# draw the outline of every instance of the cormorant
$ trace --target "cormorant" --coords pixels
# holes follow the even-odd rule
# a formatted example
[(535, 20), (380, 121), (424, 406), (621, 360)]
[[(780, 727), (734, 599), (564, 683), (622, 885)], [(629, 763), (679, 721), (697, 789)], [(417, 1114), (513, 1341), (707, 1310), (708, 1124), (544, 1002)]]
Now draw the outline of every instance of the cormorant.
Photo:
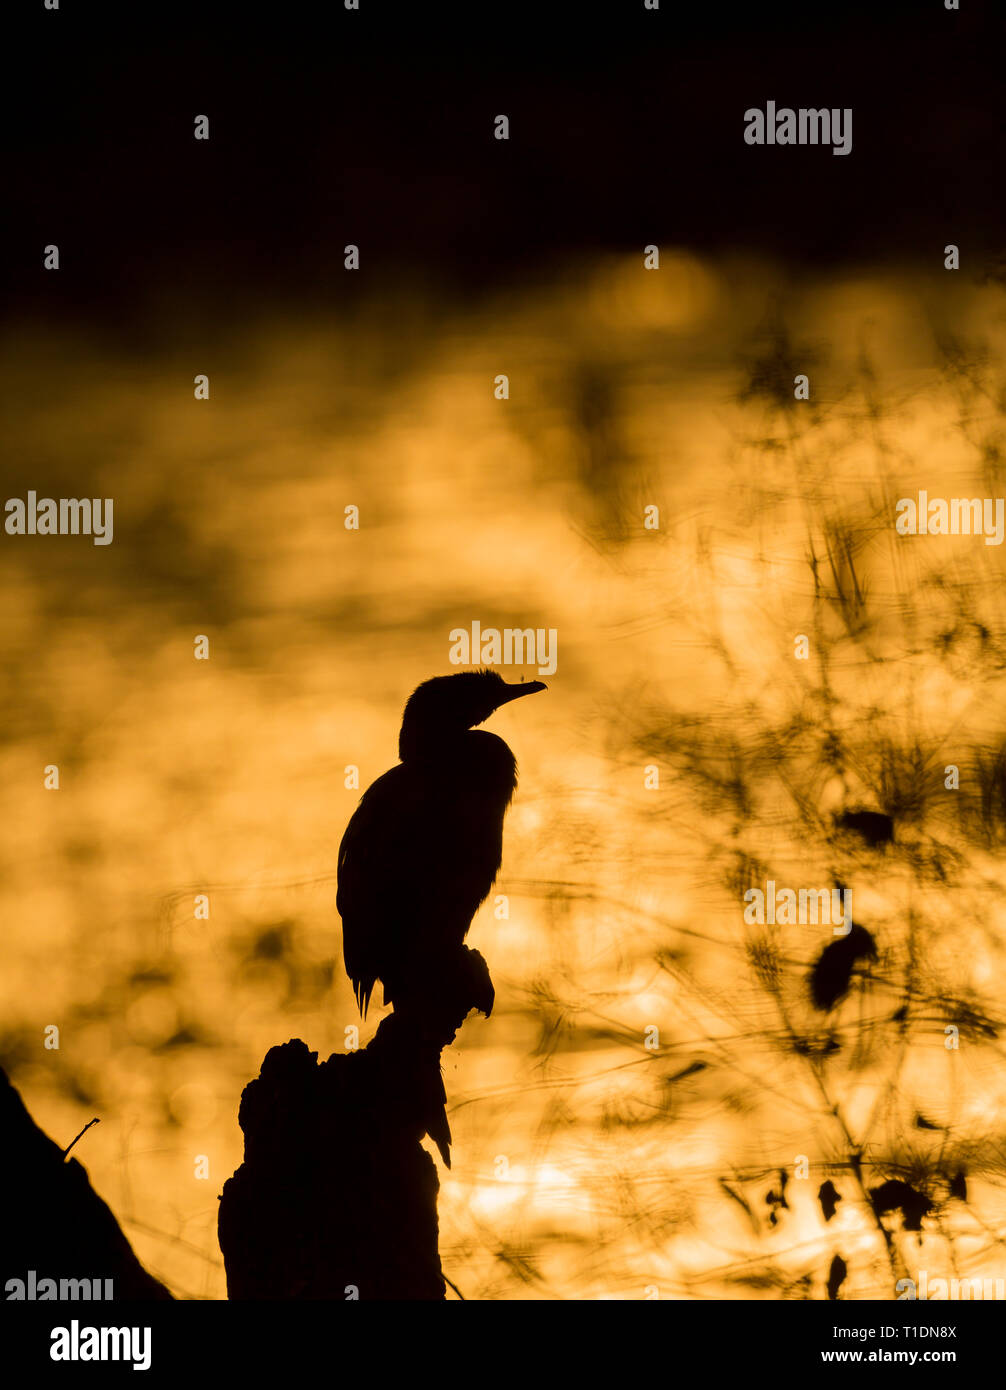
[(517, 784), (516, 760), (506, 743), (494, 734), (473, 729), (506, 702), (547, 688), (539, 681), (508, 685), (495, 671), (485, 669), (432, 678), (418, 686), (405, 706), (399, 741), (400, 764), (379, 777), (365, 792), (344, 834), (339, 850), (337, 908), (342, 918), (345, 967), (364, 1018), (376, 980), (383, 982), (385, 1004), (420, 997), (436, 986), (438, 954), (461, 947), (477, 909), (486, 898), (501, 864), (503, 820)]

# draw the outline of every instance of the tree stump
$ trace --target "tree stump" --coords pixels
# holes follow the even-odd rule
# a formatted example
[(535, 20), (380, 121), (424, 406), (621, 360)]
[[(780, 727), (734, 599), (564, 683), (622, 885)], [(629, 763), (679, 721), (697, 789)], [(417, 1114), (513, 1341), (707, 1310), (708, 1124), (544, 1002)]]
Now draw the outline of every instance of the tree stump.
[(245, 1137), (245, 1161), (225, 1185), (220, 1203), (218, 1228), (230, 1299), (351, 1299), (440, 1300), (446, 1295), (438, 1248), (438, 1177), (434, 1161), (419, 1142), (429, 1133), (449, 1168), (451, 1140), (439, 1057), (473, 1007), (489, 1016), (495, 995), (482, 955), (463, 948), (426, 963), (410, 992), (380, 1024), (370, 1044), (362, 1051), (331, 1055), (324, 1063), (299, 1039), (271, 1048), (257, 1077), (244, 1088), (238, 1118)]

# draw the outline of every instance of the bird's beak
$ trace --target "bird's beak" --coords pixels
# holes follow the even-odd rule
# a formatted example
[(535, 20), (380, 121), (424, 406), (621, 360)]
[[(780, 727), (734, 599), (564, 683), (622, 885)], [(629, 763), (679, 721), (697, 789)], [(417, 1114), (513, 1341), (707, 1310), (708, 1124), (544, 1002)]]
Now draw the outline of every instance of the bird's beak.
[(539, 681), (507, 684), (506, 691), (500, 701), (501, 705), (526, 695), (547, 689), (546, 685)]

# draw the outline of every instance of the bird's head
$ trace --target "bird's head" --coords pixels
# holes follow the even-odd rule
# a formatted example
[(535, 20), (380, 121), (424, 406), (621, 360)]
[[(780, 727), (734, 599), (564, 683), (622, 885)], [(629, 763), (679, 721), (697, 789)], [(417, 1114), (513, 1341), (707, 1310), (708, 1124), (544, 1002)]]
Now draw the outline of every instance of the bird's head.
[(402, 760), (430, 749), (443, 740), (455, 736), (484, 722), (499, 707), (515, 699), (547, 688), (541, 681), (508, 684), (494, 670), (482, 669), (432, 678), (419, 685), (406, 703), (399, 741), (399, 755)]

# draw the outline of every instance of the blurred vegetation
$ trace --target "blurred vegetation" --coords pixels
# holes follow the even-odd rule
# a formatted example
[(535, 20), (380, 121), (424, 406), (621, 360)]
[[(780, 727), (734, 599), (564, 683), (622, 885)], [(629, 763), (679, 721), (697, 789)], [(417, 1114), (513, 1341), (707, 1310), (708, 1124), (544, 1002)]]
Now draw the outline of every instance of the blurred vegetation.
[[(40, 1126), (62, 1144), (100, 1113), (77, 1152), (149, 1270), (184, 1298), (223, 1297), (215, 1198), (241, 1157), (237, 1099), (269, 1047), (296, 1035), (327, 1056), (357, 1023), (334, 906), (336, 846), (359, 793), (344, 786), (346, 766), (359, 766), (361, 788), (393, 762), (404, 697), (424, 677), (446, 670), (449, 629), (471, 624), (557, 627), (560, 668), (534, 718), (495, 720), (522, 766), (498, 891), (509, 896), (509, 921), (483, 910), (469, 939), (488, 959), (498, 990), (493, 1019), (469, 1021), (444, 1060), (456, 1165), (443, 1182), (440, 1211), (444, 1271), (466, 1298), (646, 1298), (890, 1298), (901, 1274), (1003, 1276), (1003, 838), (1006, 831), (1003, 552), (974, 538), (896, 537), (894, 504), (901, 495), (994, 496), (1003, 492), (1002, 284), (918, 270), (838, 280), (788, 280), (772, 265), (666, 255), (652, 274), (637, 259), (578, 264), (526, 297), (455, 307), (403, 292), (346, 323), (266, 322), (256, 335), (114, 357), (39, 330), (2, 344), (3, 382), (13, 404), (4, 495), (114, 496), (115, 541), (3, 537), (1, 622), (4, 965), (0, 1057)], [(793, 887), (847, 886), (877, 954), (852, 959), (834, 1008), (815, 1008), (807, 982), (831, 929), (745, 926), (742, 893), (771, 877)], [(886, 814), (894, 839), (877, 846), (837, 822), (850, 807)], [(211, 400), (192, 400), (195, 372), (209, 372)], [(793, 401), (792, 376), (809, 373), (810, 401)], [(661, 530), (643, 530), (645, 506), (660, 506)], [(510, 375), (510, 400), (492, 398), (497, 373)], [(192, 659), (197, 634), (210, 636), (210, 661)], [(42, 790), (49, 763), (60, 766), (59, 793)], [(360, 506), (360, 532), (343, 527), (347, 504)], [(60, 1050), (43, 1049), (43, 1028), (56, 1023)]]

